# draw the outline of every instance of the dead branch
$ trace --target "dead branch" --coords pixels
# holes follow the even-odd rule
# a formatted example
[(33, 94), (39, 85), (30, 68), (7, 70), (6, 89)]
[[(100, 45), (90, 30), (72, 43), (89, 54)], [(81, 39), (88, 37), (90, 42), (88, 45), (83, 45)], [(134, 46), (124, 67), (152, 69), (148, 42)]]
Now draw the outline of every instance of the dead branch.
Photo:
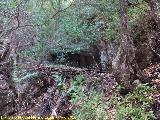
[(58, 15), (60, 13), (65, 11), (73, 5), (72, 2), (69, 6), (64, 9), (59, 10), (54, 14), (52, 15), (51, 19), (52, 19)]
[(49, 65), (51, 66), (47, 65), (41, 64), (40, 65), (36, 65), (31, 67), (23, 67), (23, 69), (26, 69), (30, 71), (34, 71), (45, 72), (43, 73), (47, 72), (45, 73), (54, 72), (60, 72), (58, 73), (68, 72), (79, 73), (89, 71), (91, 72), (94, 71), (98, 73), (102, 72), (99, 70), (91, 69), (83, 68), (79, 68), (63, 65)]

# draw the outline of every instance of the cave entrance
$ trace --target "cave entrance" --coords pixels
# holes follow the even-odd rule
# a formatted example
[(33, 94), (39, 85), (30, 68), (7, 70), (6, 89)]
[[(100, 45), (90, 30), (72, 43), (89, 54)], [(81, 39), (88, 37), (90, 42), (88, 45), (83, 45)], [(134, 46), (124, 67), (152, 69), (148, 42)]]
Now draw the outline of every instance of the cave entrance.
[(91, 68), (95, 69), (96, 68), (100, 68), (100, 57), (98, 51), (97, 53), (95, 52), (84, 51), (80, 51), (78, 52), (68, 52), (62, 53), (62, 52), (55, 54), (57, 53), (52, 52), (48, 52), (45, 58), (45, 61), (56, 64), (62, 64), (74, 67), (85, 68)]

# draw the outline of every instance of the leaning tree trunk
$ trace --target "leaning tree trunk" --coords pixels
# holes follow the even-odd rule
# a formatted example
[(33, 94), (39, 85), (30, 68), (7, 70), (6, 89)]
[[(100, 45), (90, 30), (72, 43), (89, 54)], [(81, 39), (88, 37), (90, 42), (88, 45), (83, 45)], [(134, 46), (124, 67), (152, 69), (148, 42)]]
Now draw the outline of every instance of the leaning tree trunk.
[(133, 80), (134, 71), (132, 66), (134, 62), (135, 53), (134, 50), (132, 39), (131, 39), (128, 27), (128, 20), (126, 4), (125, 0), (120, 0), (120, 8), (121, 26), (121, 44), (118, 51), (116, 58), (114, 59), (112, 64), (113, 66), (113, 72), (116, 79), (118, 83), (122, 85), (126, 90), (130, 90), (131, 88), (131, 83)]

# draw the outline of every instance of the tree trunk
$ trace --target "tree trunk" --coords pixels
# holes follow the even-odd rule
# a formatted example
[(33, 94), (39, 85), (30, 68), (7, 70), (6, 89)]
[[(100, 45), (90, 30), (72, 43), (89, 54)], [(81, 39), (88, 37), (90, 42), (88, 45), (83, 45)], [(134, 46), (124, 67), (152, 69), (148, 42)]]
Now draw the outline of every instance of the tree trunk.
[(133, 41), (131, 39), (128, 27), (128, 20), (126, 4), (125, 0), (120, 0), (120, 9), (121, 27), (121, 46), (120, 44), (119, 50), (116, 57), (113, 61), (112, 66), (113, 64), (113, 72), (116, 79), (118, 83), (122, 85), (126, 90), (130, 90), (131, 88), (131, 83), (133, 80), (134, 71), (132, 67), (132, 66), (134, 63), (135, 51), (134, 53)]

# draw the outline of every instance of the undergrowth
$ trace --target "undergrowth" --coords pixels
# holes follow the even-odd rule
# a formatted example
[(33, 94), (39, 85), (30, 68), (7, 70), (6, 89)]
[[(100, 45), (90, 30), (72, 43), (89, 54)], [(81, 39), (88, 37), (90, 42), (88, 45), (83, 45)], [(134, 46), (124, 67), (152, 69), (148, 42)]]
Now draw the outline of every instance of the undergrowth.
[(103, 93), (100, 93), (96, 91), (93, 89), (91, 89), (87, 91), (85, 89), (84, 77), (80, 75), (79, 74), (76, 78), (76, 80), (71, 82), (71, 87), (68, 91), (68, 95), (69, 93), (71, 97), (71, 102), (73, 105), (73, 111), (74, 115), (76, 115), (77, 120), (104, 120), (106, 116), (107, 113), (106, 108), (107, 107), (103, 101), (102, 99), (103, 97)]
[(79, 75), (77, 76), (76, 76), (75, 80), (71, 81), (71, 85), (67, 92), (71, 97), (71, 102), (73, 106), (73, 114), (76, 115), (77, 120), (151, 120), (156, 120), (152, 110), (151, 111), (150, 106), (152, 103), (152, 97), (151, 97), (155, 90), (155, 88), (154, 87), (150, 87), (145, 84), (141, 84), (136, 87), (133, 91), (125, 96), (126, 97), (117, 96), (113, 93), (112, 97), (107, 101), (106, 99), (105, 101), (104, 93), (97, 92), (97, 91), (93, 89), (85, 90), (85, 81), (83, 76)]
[(152, 97), (151, 97), (155, 90), (155, 88), (154, 87), (150, 87), (145, 84), (140, 84), (134, 89), (132, 93), (130, 93), (123, 98), (123, 100), (116, 105), (116, 111), (117, 109), (116, 116), (116, 120), (147, 120), (152, 120), (156, 119), (154, 115), (152, 110), (150, 109), (150, 105), (151, 105), (153, 101), (152, 102)]

